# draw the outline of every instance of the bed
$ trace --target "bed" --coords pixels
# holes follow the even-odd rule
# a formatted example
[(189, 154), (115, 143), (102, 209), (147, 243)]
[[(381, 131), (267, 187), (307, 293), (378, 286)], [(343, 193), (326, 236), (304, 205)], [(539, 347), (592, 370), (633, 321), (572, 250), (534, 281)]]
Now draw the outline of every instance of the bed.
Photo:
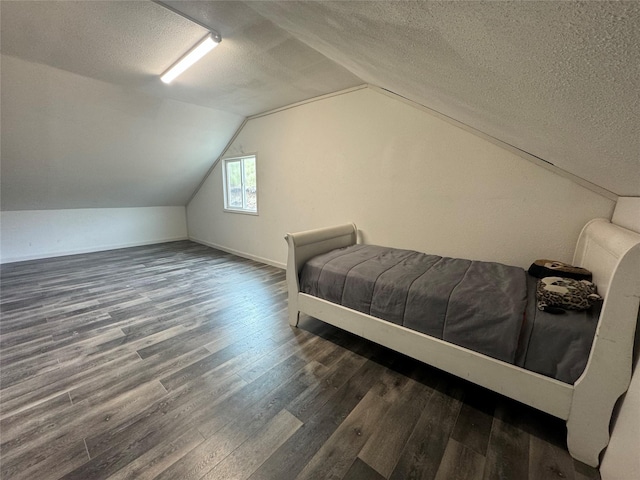
[(640, 234), (616, 225), (605, 219), (595, 219), (586, 224), (579, 236), (572, 263), (590, 270), (599, 293), (605, 299), (596, 318), (591, 347), (583, 371), (573, 383), (529, 370), (490, 351), (484, 353), (360, 311), (320, 298), (301, 289), (301, 271), (310, 260), (333, 251), (357, 245), (357, 229), (354, 223), (290, 234), (285, 237), (288, 243), (287, 273), (289, 321), (292, 326), (297, 326), (301, 312), (392, 349), (560, 418), (566, 420), (568, 450), (575, 459), (594, 467), (598, 467), (600, 454), (609, 442), (609, 423), (616, 400), (627, 390), (630, 382), (634, 339), (640, 300)]

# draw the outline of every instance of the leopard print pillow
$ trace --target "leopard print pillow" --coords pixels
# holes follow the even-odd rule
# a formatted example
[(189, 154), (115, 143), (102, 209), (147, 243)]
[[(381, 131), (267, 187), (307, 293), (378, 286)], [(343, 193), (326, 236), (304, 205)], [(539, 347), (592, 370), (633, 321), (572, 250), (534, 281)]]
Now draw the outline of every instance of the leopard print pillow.
[(536, 293), (538, 310), (553, 311), (558, 308), (569, 310), (586, 310), (603, 299), (596, 292), (596, 286), (592, 283), (586, 280), (577, 280), (561, 277), (546, 277), (538, 280)]

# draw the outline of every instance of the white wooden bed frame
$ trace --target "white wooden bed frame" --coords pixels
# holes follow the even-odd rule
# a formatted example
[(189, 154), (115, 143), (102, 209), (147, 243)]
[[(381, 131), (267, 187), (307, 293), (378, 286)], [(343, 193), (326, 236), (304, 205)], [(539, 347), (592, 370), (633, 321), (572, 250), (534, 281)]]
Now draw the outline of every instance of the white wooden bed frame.
[(301, 312), (392, 349), (560, 418), (566, 420), (568, 450), (575, 459), (594, 467), (598, 467), (600, 454), (609, 442), (609, 426), (613, 408), (617, 400), (628, 388), (631, 376), (634, 336), (640, 303), (640, 234), (616, 225), (605, 219), (594, 219), (582, 229), (574, 255), (573, 264), (591, 270), (599, 293), (605, 298), (590, 355), (584, 372), (574, 385), (567, 384), (421, 333), (303, 293), (299, 292), (299, 272), (306, 261), (319, 254), (357, 243), (357, 230), (355, 223), (285, 235), (288, 245), (287, 273), (289, 321), (292, 326), (297, 326)]

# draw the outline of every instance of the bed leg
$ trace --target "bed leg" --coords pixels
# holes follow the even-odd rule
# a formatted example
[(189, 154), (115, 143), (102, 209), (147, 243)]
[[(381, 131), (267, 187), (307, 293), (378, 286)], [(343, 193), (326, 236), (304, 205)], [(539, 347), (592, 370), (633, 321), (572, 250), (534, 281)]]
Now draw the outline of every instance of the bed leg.
[(567, 444), (570, 455), (575, 459), (597, 469), (599, 462), (599, 457), (601, 452), (609, 444), (609, 418), (604, 418), (604, 421), (600, 419), (593, 419), (582, 425), (576, 425), (568, 426)]
[(598, 467), (600, 454), (608, 445), (610, 438), (610, 423), (614, 406), (620, 394), (600, 387), (599, 391), (595, 392), (581, 391), (580, 388), (576, 388), (567, 424), (567, 446), (572, 457), (594, 468)]
[(295, 309), (289, 309), (289, 322), (291, 326), (297, 327), (299, 322), (299, 311)]

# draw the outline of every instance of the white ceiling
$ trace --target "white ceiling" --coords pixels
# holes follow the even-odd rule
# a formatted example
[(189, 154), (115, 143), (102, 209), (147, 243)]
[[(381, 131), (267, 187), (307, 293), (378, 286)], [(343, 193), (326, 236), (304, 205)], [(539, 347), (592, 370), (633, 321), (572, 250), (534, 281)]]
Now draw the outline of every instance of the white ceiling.
[(149, 1), (4, 1), (0, 2), (2, 67), (2, 122), (1, 207), (5, 210), (176, 205), (184, 205), (246, 116), (360, 84), (361, 80), (239, 2), (215, 2), (216, 22), (211, 24), (224, 36), (220, 46), (170, 85), (161, 83), (158, 76), (206, 34), (205, 29)]
[(218, 48), (167, 87), (157, 77), (206, 33), (205, 29), (149, 1), (5, 1), (0, 2), (2, 69), (2, 210), (184, 204), (244, 117), (362, 83), (377, 85), (429, 107), (543, 159), (615, 193), (640, 196), (640, 2), (349, 2), (256, 2), (226, 1), (170, 2), (176, 8), (219, 31), (224, 39)]
[[(361, 80), (239, 2), (195, 2), (206, 6), (216, 21), (211, 21), (203, 14), (207, 24), (222, 34), (223, 42), (218, 48), (168, 86), (159, 81), (157, 77), (207, 33), (205, 29), (150, 1), (8, 1), (2, 0), (2, 53), (33, 62), (40, 63), (88, 77), (128, 87), (163, 98), (168, 98), (223, 110), (239, 115), (246, 116), (359, 84)], [(190, 2), (175, 2), (180, 9), (187, 10)]]
[(251, 8), (362, 79), (434, 109), (620, 195), (640, 195), (640, 2), (515, 2), (476, 1), (412, 2), (250, 2)]

